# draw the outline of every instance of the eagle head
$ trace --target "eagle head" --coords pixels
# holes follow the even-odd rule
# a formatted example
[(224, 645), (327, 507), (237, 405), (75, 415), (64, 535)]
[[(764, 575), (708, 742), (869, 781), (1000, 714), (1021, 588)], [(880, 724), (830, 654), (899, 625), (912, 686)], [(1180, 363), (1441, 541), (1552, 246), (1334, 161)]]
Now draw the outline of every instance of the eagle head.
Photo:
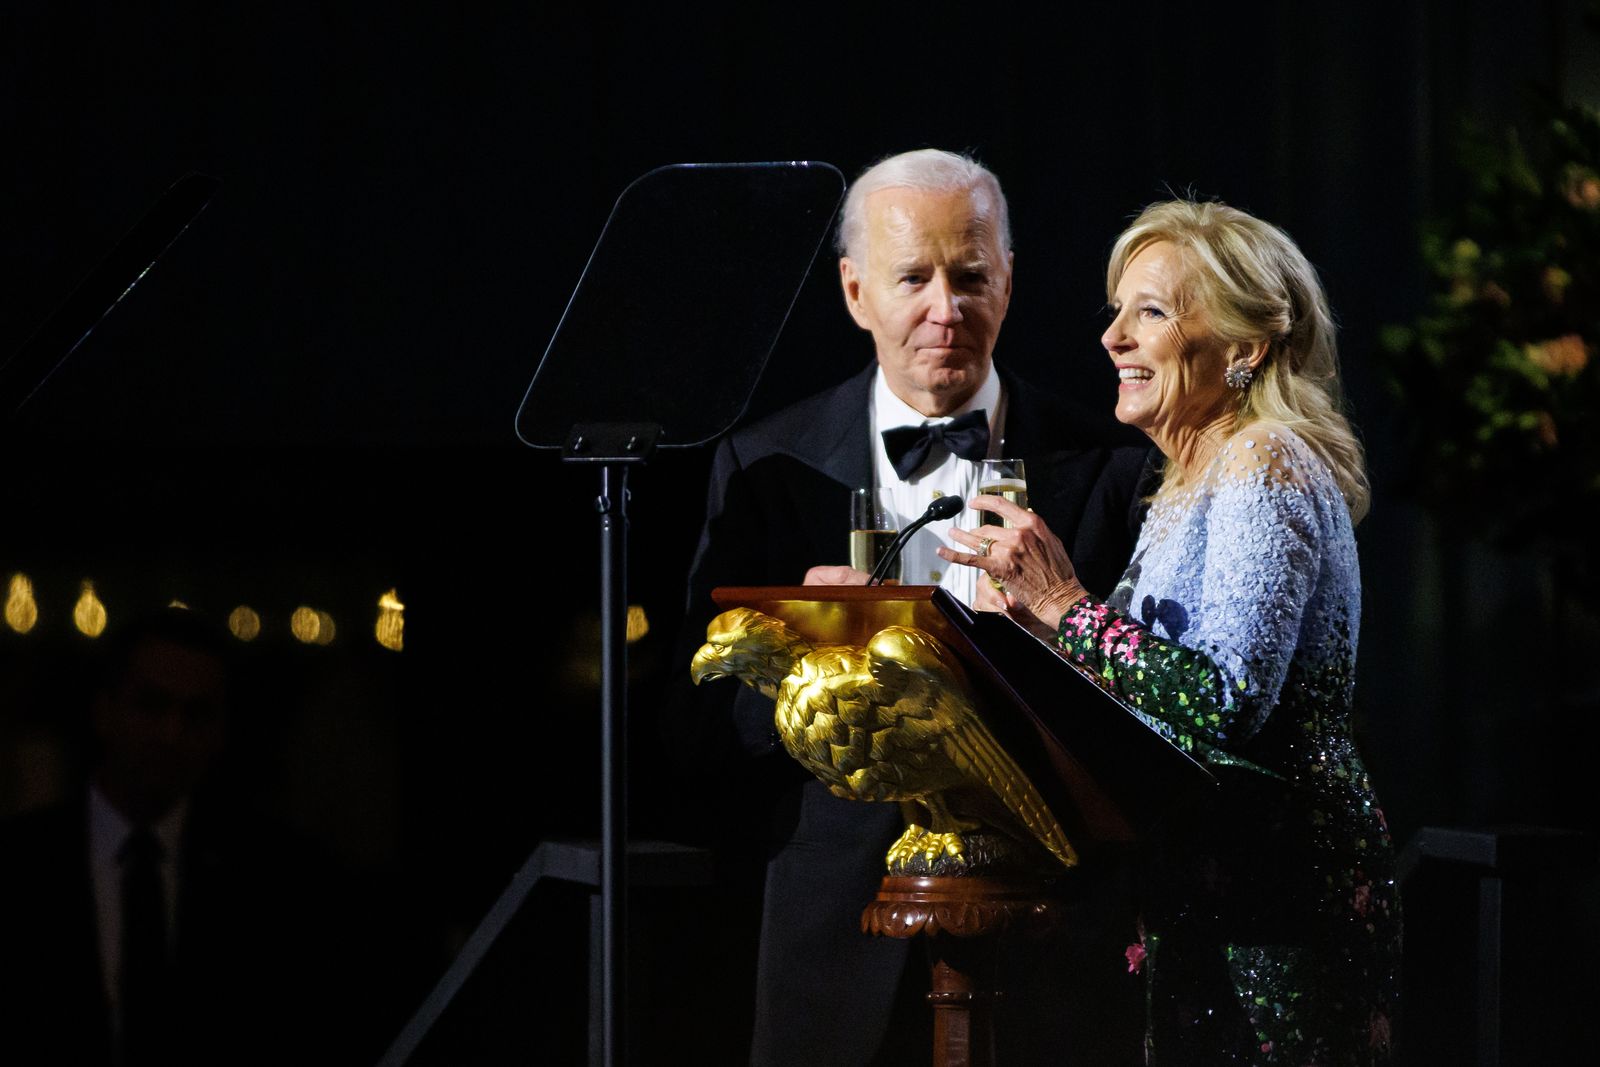
[(733, 676), (770, 697), (775, 697), (780, 682), (791, 673), (799, 659), (811, 651), (812, 646), (778, 619), (747, 608), (734, 608), (719, 615), (707, 626), (707, 642), (695, 653), (690, 670), (692, 680), (697, 684), (708, 679)]

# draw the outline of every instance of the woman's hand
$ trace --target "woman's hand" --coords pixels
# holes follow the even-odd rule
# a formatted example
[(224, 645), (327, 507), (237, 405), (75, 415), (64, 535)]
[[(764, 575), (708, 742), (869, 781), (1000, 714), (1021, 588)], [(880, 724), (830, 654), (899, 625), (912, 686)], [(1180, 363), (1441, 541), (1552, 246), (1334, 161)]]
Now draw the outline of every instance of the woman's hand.
[(981, 575), (977, 577), (975, 597), (972, 606), (975, 610), (1000, 613), (1007, 612), (1009, 608), (1006, 595), (990, 580)]
[(988, 576), (979, 583), (990, 584), (1005, 597), (1006, 611), (1028, 629), (1051, 628), (1048, 622), (1059, 619), (1079, 598), (1087, 595), (1061, 542), (1037, 515), (994, 495), (980, 495), (968, 504), (974, 510), (993, 513), (1008, 522), (1009, 526), (985, 526), (974, 532), (951, 528), (949, 537), (975, 551), (967, 553), (941, 546), (937, 552), (945, 561), (980, 568)]
[(1047, 642), (1055, 636), (1055, 627), (1042, 621), (1018, 601), (996, 585), (995, 580), (981, 575), (976, 584), (976, 593), (973, 606), (976, 610), (1004, 613), (1014, 621)]

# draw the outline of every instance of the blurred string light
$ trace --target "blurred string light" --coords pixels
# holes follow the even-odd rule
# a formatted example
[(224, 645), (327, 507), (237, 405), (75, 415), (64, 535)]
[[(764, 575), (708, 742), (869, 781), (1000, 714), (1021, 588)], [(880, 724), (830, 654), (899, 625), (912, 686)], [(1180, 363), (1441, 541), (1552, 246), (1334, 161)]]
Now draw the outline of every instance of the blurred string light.
[(320, 626), (320, 622), (315, 611), (308, 607), (301, 605), (291, 614), (290, 623), (291, 632), (295, 638), (303, 643), (310, 643), (315, 640)]
[(247, 605), (240, 605), (231, 612), (227, 621), (228, 627), (233, 636), (244, 642), (251, 642), (260, 634), (262, 626), (259, 614)]
[(375, 626), (375, 638), (382, 647), (395, 651), (403, 650), (404, 604), (398, 599), (397, 588), (392, 588), (380, 596), (378, 603), (379, 610)]
[(81, 592), (73, 610), (73, 619), (75, 627), (82, 633), (92, 638), (96, 638), (104, 632), (107, 622), (107, 611), (97, 595), (92, 581), (84, 580), (81, 585)]
[(32, 582), (25, 573), (17, 572), (11, 576), (4, 611), (5, 621), (10, 628), (20, 634), (27, 634), (38, 622), (38, 612), (33, 592)]
[(174, 598), (167, 605), (168, 609), (192, 610), (189, 605), (180, 599)]
[(636, 642), (648, 634), (649, 626), (645, 611), (642, 605), (630, 605), (628, 609), (625, 627), (626, 642), (631, 644)]
[(303, 643), (326, 646), (334, 640), (336, 632), (335, 622), (329, 613), (301, 605), (292, 613), (290, 621), (291, 632), (295, 638)]

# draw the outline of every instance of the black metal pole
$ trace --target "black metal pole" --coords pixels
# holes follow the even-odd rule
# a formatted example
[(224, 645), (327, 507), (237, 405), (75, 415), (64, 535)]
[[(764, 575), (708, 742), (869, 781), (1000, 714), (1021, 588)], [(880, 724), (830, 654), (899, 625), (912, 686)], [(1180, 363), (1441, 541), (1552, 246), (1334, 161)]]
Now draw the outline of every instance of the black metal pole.
[(626, 1062), (626, 937), (627, 891), (626, 853), (627, 831), (627, 684), (626, 465), (608, 462), (602, 466), (601, 492), (596, 501), (601, 530), (601, 688), (602, 732), (601, 777), (602, 846), (600, 878), (603, 913), (603, 1062), (609, 1067), (622, 1067)]

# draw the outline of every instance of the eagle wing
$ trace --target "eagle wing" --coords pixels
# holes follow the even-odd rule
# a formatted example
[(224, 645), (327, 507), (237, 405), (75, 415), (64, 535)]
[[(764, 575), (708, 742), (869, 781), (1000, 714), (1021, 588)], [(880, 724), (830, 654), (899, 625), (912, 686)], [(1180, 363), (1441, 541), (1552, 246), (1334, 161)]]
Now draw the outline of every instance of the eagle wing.
[(907, 749), (921, 756), (928, 746), (938, 746), (938, 760), (922, 756), (921, 765), (943, 764), (947, 773), (929, 776), (950, 780), (938, 789), (960, 784), (986, 787), (1027, 830), (1067, 868), (1078, 864), (1078, 856), (1034, 784), (995, 738), (967, 698), (959, 670), (936, 641), (917, 629), (889, 626), (873, 636), (866, 649), (869, 671), (881, 691), (880, 699), (901, 711), (898, 730), (882, 732), (879, 767), (894, 763), (892, 750)]
[(961, 779), (946, 759), (931, 708), (915, 693), (898, 693), (884, 686), (871, 668), (869, 652), (859, 647), (831, 646), (813, 650), (779, 686), (774, 722), (788, 752), (841, 797), (875, 801), (909, 800), (959, 784)]
[(778, 688), (774, 722), (787, 752), (840, 796), (848, 796), (848, 774), (865, 756), (859, 728), (852, 737), (852, 724), (868, 716), (867, 697), (861, 690), (872, 681), (862, 668), (864, 660), (860, 650), (843, 646), (825, 646), (802, 657)]

